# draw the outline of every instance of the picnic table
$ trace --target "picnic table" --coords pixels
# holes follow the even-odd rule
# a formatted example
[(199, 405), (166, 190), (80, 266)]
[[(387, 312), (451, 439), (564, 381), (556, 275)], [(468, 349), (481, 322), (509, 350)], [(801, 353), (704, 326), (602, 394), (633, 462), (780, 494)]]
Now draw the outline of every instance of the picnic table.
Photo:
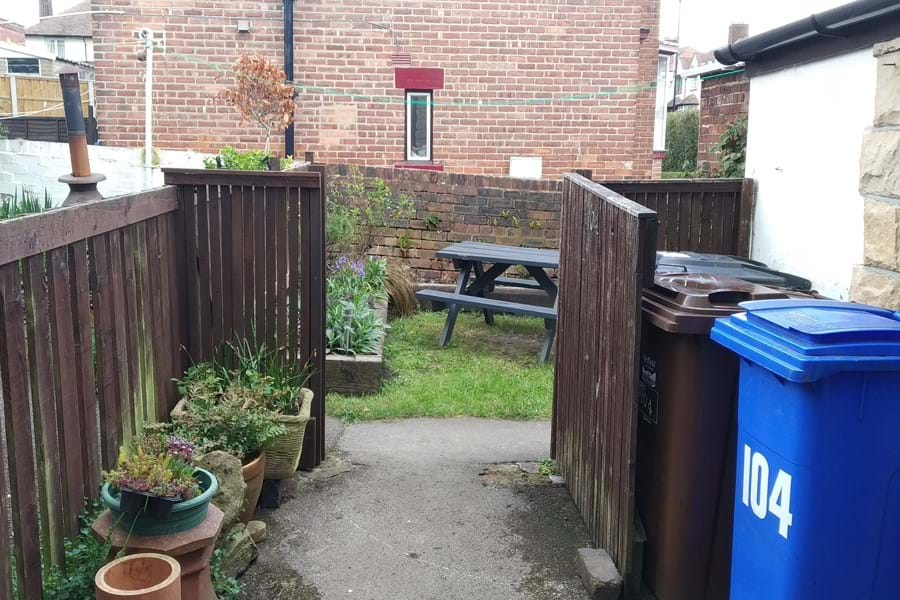
[[(448, 306), (448, 315), (439, 343), (439, 347), (446, 347), (452, 335), (459, 309), (463, 307), (481, 310), (488, 325), (493, 325), (493, 313), (501, 313), (531, 316), (544, 319), (546, 333), (540, 355), (541, 362), (547, 362), (554, 339), (557, 316), (557, 302), (558, 288), (546, 270), (559, 268), (559, 251), (552, 250), (507, 246), (476, 242), (461, 242), (449, 246), (437, 252), (436, 256), (452, 260), (458, 272), (455, 291), (421, 290), (415, 294), (420, 301), (426, 300)], [(551, 298), (552, 307), (500, 300), (486, 296), (493, 291), (496, 285), (542, 290)], [(531, 279), (502, 277), (507, 270), (515, 266), (525, 267)]]

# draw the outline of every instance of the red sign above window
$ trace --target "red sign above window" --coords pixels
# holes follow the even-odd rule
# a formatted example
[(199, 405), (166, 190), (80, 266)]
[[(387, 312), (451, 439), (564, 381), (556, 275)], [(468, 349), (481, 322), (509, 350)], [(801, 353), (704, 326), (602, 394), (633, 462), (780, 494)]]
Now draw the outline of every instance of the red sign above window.
[(444, 85), (444, 73), (442, 68), (395, 68), (395, 86), (400, 89), (417, 90), (433, 90), (442, 89)]

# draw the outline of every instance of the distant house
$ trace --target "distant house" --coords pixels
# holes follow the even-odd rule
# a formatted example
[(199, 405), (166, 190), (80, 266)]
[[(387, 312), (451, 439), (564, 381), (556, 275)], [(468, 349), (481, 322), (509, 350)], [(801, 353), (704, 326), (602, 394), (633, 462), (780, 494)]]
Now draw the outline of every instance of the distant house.
[(77, 63), (93, 63), (94, 59), (91, 18), (91, 0), (86, 0), (59, 14), (43, 17), (38, 24), (25, 29), (25, 45), (34, 52), (48, 52), (56, 57)]
[(22, 45), (0, 41), (0, 75), (9, 75), (39, 77), (56, 77), (62, 69), (76, 68), (82, 80), (91, 81), (94, 77), (94, 70), (92, 64), (74, 61), (60, 58), (45, 50), (38, 48), (32, 48)]
[(17, 23), (0, 19), (0, 42), (24, 45), (25, 41), (25, 28), (21, 25)]
[(669, 111), (697, 109), (700, 103), (701, 85), (699, 69), (714, 62), (712, 52), (701, 51), (689, 46), (678, 48), (676, 59), (669, 62), (669, 72), (667, 78), (667, 106)]
[(900, 67), (900, 2), (852, 2), (729, 44), (715, 51), (716, 59), (726, 67), (744, 62), (744, 73), (749, 79), (746, 175), (758, 182), (753, 223), (752, 257), (777, 268), (809, 277), (822, 294), (835, 298), (848, 299), (900, 309), (900, 181), (897, 158), (900, 154)]

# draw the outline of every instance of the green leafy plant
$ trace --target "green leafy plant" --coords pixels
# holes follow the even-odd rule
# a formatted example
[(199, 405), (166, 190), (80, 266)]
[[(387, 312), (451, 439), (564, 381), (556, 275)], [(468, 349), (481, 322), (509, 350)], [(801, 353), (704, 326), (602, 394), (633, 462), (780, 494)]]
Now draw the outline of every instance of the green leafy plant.
[(233, 577), (226, 575), (222, 569), (222, 562), (225, 554), (221, 548), (214, 551), (210, 561), (210, 569), (213, 591), (218, 600), (239, 600), (244, 588), (243, 584)]
[(331, 298), (341, 298), (345, 299), (358, 296), (367, 296), (377, 300), (386, 298), (385, 288), (387, 277), (387, 262), (381, 257), (369, 257), (352, 260), (346, 256), (342, 256), (329, 266), (329, 272), (327, 280), (327, 296)]
[(195, 452), (194, 445), (179, 437), (155, 433), (142, 435), (134, 438), (120, 450), (116, 468), (104, 474), (104, 481), (120, 491), (129, 491), (168, 499), (189, 500), (200, 493), (200, 487), (194, 476), (195, 469), (191, 462)]
[[(204, 158), (203, 162), (205, 169), (219, 169), (249, 171), (269, 171), (269, 152), (254, 150), (239, 151), (229, 145), (221, 148), (218, 156)], [(291, 157), (287, 157), (280, 160), (281, 171), (289, 168), (293, 161)]]
[(504, 219), (511, 219), (512, 215), (511, 211), (509, 210), (502, 210), (500, 213), (500, 217)]
[(430, 215), (425, 218), (424, 222), (426, 229), (432, 231), (436, 231), (440, 225), (442, 220), (440, 216), (436, 215)]
[(327, 202), (326, 211), (326, 242), (327, 252), (331, 255), (338, 253), (344, 253), (350, 250), (356, 235), (357, 218), (354, 209), (333, 201), (329, 198)]
[(535, 220), (530, 220), (529, 223), (529, 229), (533, 231), (538, 230), (542, 230), (543, 226), (539, 221)]
[(401, 250), (401, 252), (406, 253), (411, 249), (412, 243), (410, 238), (407, 233), (403, 233), (397, 237), (396, 244), (397, 248)]
[(721, 137), (719, 143), (712, 147), (713, 152), (719, 153), (720, 166), (720, 177), (743, 177), (745, 172), (746, 149), (747, 139), (747, 117), (737, 120), (726, 128)]
[(521, 218), (516, 215), (512, 215), (511, 218), (512, 225), (513, 227), (518, 229), (520, 227), (521, 223), (520, 219)]
[(666, 127), (666, 153), (662, 166), (662, 171), (673, 171), (686, 172), (695, 171), (697, 166), (699, 124), (699, 110), (687, 110), (670, 113), (667, 118)]
[(284, 415), (299, 415), (301, 400), (300, 389), (306, 385), (312, 374), (312, 363), (301, 366), (297, 360), (293, 360), (284, 352), (277, 349), (268, 349), (264, 343), (256, 346), (247, 339), (237, 339), (227, 343), (222, 353), (223, 357), (221, 366), (216, 370), (223, 387), (235, 382), (254, 391), (260, 398), (258, 404), (268, 410)]
[[(326, 309), (326, 347), (332, 352), (344, 354), (374, 354), (378, 349), (378, 345), (386, 325), (376, 317), (375, 312), (369, 304), (366, 296), (359, 296), (352, 298), (329, 303)], [(350, 316), (350, 331), (346, 331), (344, 315), (346, 310)]]
[(96, 499), (87, 503), (78, 518), (79, 530), (76, 538), (64, 540), (64, 567), (54, 565), (45, 566), (43, 576), (43, 600), (90, 600), (94, 598), (94, 578), (98, 570), (103, 567), (110, 558), (112, 547), (110, 540), (98, 541), (91, 532), (91, 525), (106, 507)]
[(542, 476), (548, 477), (557, 473), (556, 464), (554, 460), (550, 458), (542, 459), (538, 464), (538, 471)]
[(327, 197), (333, 202), (346, 208), (354, 219), (354, 233), (353, 254), (364, 255), (375, 245), (376, 236), (380, 230), (396, 226), (415, 215), (415, 205), (408, 195), (395, 193), (382, 178), (367, 179), (358, 167), (351, 166), (345, 174), (329, 177), (327, 185)]
[(25, 215), (43, 212), (52, 208), (52, 201), (49, 192), (44, 188), (42, 196), (22, 186), (21, 188), (17, 188), (13, 197), (0, 200), (0, 220), (9, 219)]
[(6, 139), (10, 136), (8, 130), (5, 125), (1, 122), (0, 123), (0, 139)]

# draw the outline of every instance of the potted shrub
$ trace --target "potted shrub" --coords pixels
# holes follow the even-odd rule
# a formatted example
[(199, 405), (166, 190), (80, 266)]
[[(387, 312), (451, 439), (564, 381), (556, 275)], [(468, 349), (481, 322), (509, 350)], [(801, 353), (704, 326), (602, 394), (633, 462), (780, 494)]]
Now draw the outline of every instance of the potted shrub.
[(245, 523), (252, 519), (262, 486), (267, 458), (267, 450), (274, 440), (287, 431), (278, 421), (278, 415), (265, 406), (259, 391), (244, 385), (225, 370), (210, 363), (193, 365), (178, 383), (182, 398), (173, 411), (169, 430), (193, 441), (202, 453), (220, 450), (238, 457), (242, 463), (242, 474), (247, 485), (240, 520)]
[(191, 529), (205, 520), (210, 500), (217, 490), (218, 484), (214, 476), (206, 470), (195, 467), (192, 463), (195, 451), (194, 445), (180, 437), (151, 433), (134, 438), (121, 449), (116, 468), (104, 474), (104, 484), (101, 491), (101, 499), (112, 512), (120, 529), (142, 535), (160, 535), (177, 533)]
[(267, 458), (264, 478), (280, 480), (292, 477), (297, 470), (301, 457), (306, 427), (310, 417), (313, 391), (305, 387), (312, 373), (310, 364), (302, 366), (278, 350), (267, 350), (264, 344), (255, 349), (247, 340), (229, 344), (229, 357), (235, 368), (229, 373), (245, 387), (253, 390), (253, 397), (258, 404), (277, 415), (276, 420), (286, 431), (275, 438), (267, 449)]

